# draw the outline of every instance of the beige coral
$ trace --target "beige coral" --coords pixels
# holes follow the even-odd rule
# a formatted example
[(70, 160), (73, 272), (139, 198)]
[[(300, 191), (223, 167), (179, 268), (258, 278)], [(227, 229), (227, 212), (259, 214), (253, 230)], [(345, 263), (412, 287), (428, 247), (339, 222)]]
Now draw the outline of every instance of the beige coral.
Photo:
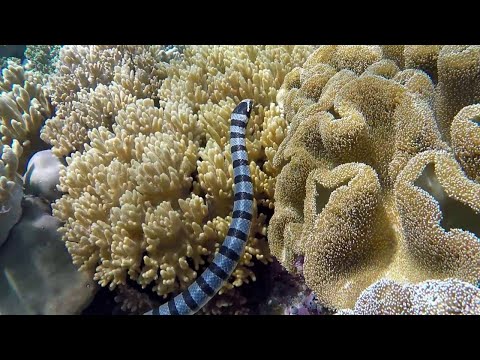
[(93, 89), (99, 84), (108, 84), (113, 79), (114, 69), (122, 57), (120, 50), (116, 47), (101, 45), (86, 46), (82, 45), (68, 45), (61, 48), (59, 56), (59, 61), (57, 65), (57, 73), (51, 78), (51, 91), (52, 101), (54, 105), (66, 102), (70, 102), (75, 99), (76, 93), (82, 89)]
[(463, 169), (469, 177), (477, 182), (480, 182), (480, 104), (475, 104), (464, 108), (457, 114), (452, 122), (451, 129), (451, 138), (453, 150)]
[(1, 226), (0, 233), (0, 246), (6, 241), (10, 230), (20, 219), (22, 212), (23, 182), (19, 174), (17, 173), (21, 156), (24, 149), (17, 140), (13, 140), (11, 146), (5, 145), (0, 141), (0, 152), (1, 156), (0, 161), (0, 222)]
[(0, 80), (0, 126), (1, 141), (6, 144), (11, 143), (14, 139), (20, 142), (23, 149), (23, 153), (20, 159), (19, 168), (23, 170), (31, 154), (46, 147), (46, 144), (42, 142), (39, 138), (40, 129), (43, 125), (45, 120), (51, 116), (52, 109), (46, 88), (35, 81), (33, 74), (29, 72), (25, 72), (22, 66), (10, 62), (9, 67), (3, 68)]
[(348, 69), (358, 74), (363, 73), (368, 66), (382, 59), (382, 50), (380, 46), (348, 45), (344, 46), (328, 45), (323, 45), (313, 52), (306, 61), (303, 67), (303, 71), (308, 71), (317, 66), (323, 66), (323, 64), (327, 64), (338, 70), (343, 69)]
[(77, 150), (83, 150), (85, 145), (89, 141), (87, 134), (89, 130), (104, 126), (108, 127), (112, 125), (119, 110), (124, 109), (136, 100), (145, 98), (158, 100), (157, 93), (162, 81), (166, 76), (166, 62), (169, 58), (162, 46), (154, 45), (130, 46), (126, 45), (116, 46), (103, 46), (64, 46), (60, 52), (60, 59), (57, 65), (58, 71), (52, 78), (49, 85), (53, 102), (57, 107), (55, 116), (47, 121), (41, 135), (42, 140), (52, 145), (52, 152), (58, 156), (65, 156)]
[(438, 80), (435, 96), (435, 111), (438, 122), (439, 128), (446, 140), (450, 140), (450, 127), (454, 117), (463, 107), (475, 104), (480, 102), (480, 46), (455, 46), (451, 45), (442, 47), (439, 53), (437, 62)]
[[(467, 178), (453, 155), (450, 141), (440, 123), (439, 113), (453, 110), (448, 91), (450, 84), (444, 74), (455, 74), (469, 79), (462, 95), (466, 103), (474, 100), (475, 65), (471, 61), (475, 50), (468, 48), (464, 55), (445, 47), (374, 47), (362, 48), (364, 56), (359, 56), (355, 65), (348, 52), (360, 49), (347, 46), (340, 52), (335, 46), (321, 47), (309, 57), (302, 69), (296, 69), (287, 78), (284, 106), (290, 129), (275, 156), (274, 163), (283, 169), (277, 179), (275, 198), (275, 213), (268, 228), (269, 244), (272, 252), (289, 271), (295, 271), (294, 262), (297, 256), (305, 255), (304, 275), (307, 283), (319, 297), (321, 303), (334, 308), (351, 307), (364, 289), (382, 277), (393, 280), (414, 282), (451, 277), (474, 283), (480, 279), (480, 251), (478, 226), (480, 201), (478, 183)], [(469, 156), (476, 159), (476, 124), (468, 119), (474, 116), (476, 107), (463, 108), (452, 125), (453, 148), (465, 170), (472, 176), (476, 168)], [(457, 62), (453, 64), (463, 71), (458, 73), (445, 65), (447, 56), (452, 51)], [(433, 186), (432, 195), (426, 195), (416, 182), (417, 178)], [(436, 85), (425, 71), (434, 72), (438, 64), (438, 80)], [(315, 79), (314, 84), (307, 92), (301, 89), (311, 79)], [(430, 171), (429, 161), (435, 165), (435, 171)], [(365, 55), (381, 53), (379, 57)], [(437, 193), (442, 186), (446, 192)], [(408, 64), (416, 68), (402, 68)], [(442, 93), (447, 99), (439, 100)], [(425, 167), (426, 175), (421, 175)]]
[(480, 315), (480, 289), (468, 283), (455, 279), (450, 278), (442, 281), (438, 280), (431, 280), (415, 284), (401, 284), (391, 280), (383, 279), (368, 287), (360, 296), (352, 310), (346, 309), (341, 310), (336, 314), (369, 315)]
[(407, 68), (418, 69), (422, 70), (427, 73), (434, 83), (436, 83), (438, 78), (437, 67), (437, 62), (440, 51), (442, 47), (441, 45), (406, 45), (404, 49), (405, 67)]
[(417, 281), (434, 278), (455, 277), (473, 283), (478, 282), (480, 271), (480, 248), (478, 240), (480, 236), (480, 228), (478, 220), (480, 215), (480, 185), (466, 178), (455, 158), (447, 152), (430, 150), (420, 153), (408, 163), (398, 177), (395, 186), (395, 198), (402, 228), (403, 242), (399, 252), (405, 252), (401, 266), (406, 278)]
[(11, 146), (5, 145), (0, 142), (1, 151), (0, 168), (0, 176), (1, 174), (0, 183), (1, 184), (0, 191), (0, 202), (3, 202), (9, 199), (9, 193), (15, 185), (16, 181), (19, 177), (17, 173), (19, 163), (23, 150), (22, 146), (20, 144), (17, 140), (14, 140)]
[[(247, 147), (255, 191), (254, 220), (246, 248), (237, 268), (221, 291), (227, 304), (235, 305), (228, 298), (236, 288), (256, 279), (253, 269), (255, 262), (267, 263), (272, 260), (266, 239), (267, 216), (264, 208), (274, 208), (273, 199), (277, 170), (272, 163), (279, 146), (287, 133), (287, 124), (276, 98), (286, 73), (303, 62), (312, 47), (278, 46), (185, 46), (182, 58), (170, 59), (170, 66), (158, 67), (154, 60), (161, 55), (150, 48), (143, 50), (141, 59), (135, 56), (135, 50), (125, 47), (123, 51), (132, 53), (132, 59), (122, 58), (122, 64), (112, 68), (113, 81), (96, 84), (76, 82), (75, 101), (64, 101), (55, 120), (45, 126), (44, 133), (54, 146), (57, 155), (66, 155), (67, 166), (61, 171), (60, 188), (66, 193), (54, 205), (54, 214), (64, 222), (64, 239), (75, 263), (83, 270), (96, 270), (95, 279), (102, 285), (114, 288), (132, 279), (144, 288), (151, 287), (159, 295), (165, 298), (186, 288), (214, 257), (227, 233), (233, 206), (233, 168), (228, 144), (230, 115), (237, 102), (244, 97), (254, 98), (255, 108), (247, 128)], [(152, 74), (162, 81), (151, 81)]]

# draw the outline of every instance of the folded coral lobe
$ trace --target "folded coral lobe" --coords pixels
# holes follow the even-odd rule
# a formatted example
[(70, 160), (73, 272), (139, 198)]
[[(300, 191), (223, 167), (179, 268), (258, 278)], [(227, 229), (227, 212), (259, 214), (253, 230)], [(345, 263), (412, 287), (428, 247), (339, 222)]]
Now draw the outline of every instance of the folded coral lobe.
[(471, 179), (480, 182), (480, 104), (475, 104), (464, 108), (456, 115), (452, 123), (450, 132), (451, 134), (452, 145), (455, 155), (466, 174)]
[(352, 307), (362, 291), (381, 278), (404, 283), (452, 277), (475, 284), (480, 280), (479, 261), (479, 144), (479, 52), (478, 47), (444, 46), (321, 46), (309, 57), (303, 66), (286, 76), (284, 101), (285, 115), (290, 128), (275, 157), (274, 164), (282, 169), (277, 181), (275, 196), (275, 213), (269, 225), (269, 244), (273, 253), (288, 270), (294, 269), (292, 262), (297, 256), (305, 256), (304, 274), (306, 283), (317, 295), (320, 303), (336, 308)]
[(403, 232), (406, 270), (417, 281), (435, 278), (455, 277), (469, 282), (475, 283), (480, 277), (480, 184), (468, 179), (452, 155), (445, 151), (434, 150), (421, 153), (412, 159), (400, 174), (395, 185), (396, 202), (400, 217)]
[(381, 189), (378, 177), (374, 169), (367, 165), (359, 163), (342, 164), (331, 171), (318, 169), (310, 173), (306, 185), (307, 193), (305, 207), (305, 221), (302, 236), (304, 243), (305, 262), (304, 271), (309, 284), (326, 305), (336, 307), (350, 304), (356, 300), (361, 289), (377, 279), (386, 267), (394, 250), (395, 245), (391, 231), (386, 224), (386, 213), (381, 202)]

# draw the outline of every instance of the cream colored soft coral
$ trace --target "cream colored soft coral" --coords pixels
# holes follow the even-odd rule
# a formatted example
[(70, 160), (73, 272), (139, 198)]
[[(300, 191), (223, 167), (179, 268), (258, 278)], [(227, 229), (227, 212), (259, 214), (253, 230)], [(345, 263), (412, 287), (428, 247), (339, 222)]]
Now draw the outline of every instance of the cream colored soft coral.
[[(253, 97), (255, 108), (247, 128), (247, 147), (255, 192), (254, 221), (245, 252), (236, 269), (222, 291), (228, 298), (233, 288), (256, 279), (252, 266), (257, 262), (271, 262), (266, 236), (267, 218), (264, 207), (274, 208), (273, 197), (277, 172), (272, 163), (280, 143), (286, 135), (287, 124), (276, 98), (285, 74), (296, 66), (300, 66), (312, 48), (307, 46), (186, 46), (181, 58), (172, 59), (169, 66), (158, 66), (160, 54), (151, 48), (140, 51), (126, 47), (121, 51), (133, 53), (131, 61), (124, 57), (121, 64), (113, 67), (114, 81), (107, 84), (87, 84), (75, 94), (75, 102), (65, 101), (56, 117), (44, 131), (59, 155), (66, 155), (67, 166), (61, 171), (60, 188), (66, 193), (54, 204), (54, 214), (64, 221), (64, 238), (75, 263), (83, 269), (96, 269), (95, 279), (104, 286), (123, 286), (130, 279), (164, 297), (177, 293), (189, 285), (208, 264), (219, 249), (227, 233), (233, 206), (233, 171), (229, 145), (229, 121), (231, 113), (237, 102), (245, 97)], [(161, 81), (151, 81), (151, 76), (164, 77), (163, 68), (167, 76)]]
[(60, 52), (60, 59), (57, 65), (58, 70), (51, 80), (49, 86), (56, 109), (56, 115), (47, 121), (41, 135), (42, 139), (53, 146), (52, 151), (58, 156), (66, 156), (76, 150), (83, 150), (85, 145), (89, 141), (87, 134), (89, 130), (104, 126), (108, 127), (112, 125), (119, 110), (124, 109), (137, 99), (148, 98), (158, 100), (157, 92), (166, 74), (166, 62), (169, 58), (161, 46), (154, 45), (130, 46), (125, 45), (117, 46), (105, 46), (64, 46)]
[(122, 57), (121, 51), (116, 46), (94, 45), (90, 46), (80, 45), (68, 45), (61, 48), (56, 73), (51, 79), (51, 91), (52, 101), (54, 105), (66, 102), (70, 102), (74, 100), (77, 92), (83, 89), (93, 89), (99, 84), (109, 84), (113, 78), (114, 72), (114, 67), (118, 64)]
[(467, 176), (480, 183), (480, 104), (479, 104), (464, 107), (455, 117), (451, 126), (451, 136), (452, 146), (455, 154)]
[(0, 222), (1, 226), (0, 237), (0, 246), (6, 241), (10, 230), (20, 219), (22, 212), (21, 204), (23, 195), (23, 180), (17, 172), (19, 163), (23, 150), (23, 148), (17, 140), (13, 140), (11, 146), (5, 145), (0, 141), (0, 152), (1, 156), (0, 161)]
[[(84, 153), (77, 152), (67, 159), (68, 166), (61, 172), (60, 187), (66, 194), (54, 204), (54, 214), (66, 223), (63, 228), (65, 240), (75, 263), (85, 270), (97, 267), (95, 278), (104, 286), (110, 283), (112, 287), (118, 284), (125, 284), (127, 275), (136, 280), (142, 271), (141, 264), (148, 243), (144, 234), (146, 230), (142, 225), (151, 223), (156, 224), (155, 217), (150, 213), (162, 200), (164, 204), (187, 195), (192, 181), (190, 175), (195, 168), (196, 154), (196, 145), (185, 135), (178, 139), (162, 127), (162, 123), (155, 123), (155, 112), (146, 112), (144, 117), (137, 117), (137, 111), (121, 110), (119, 118), (124, 118), (123, 125), (129, 124), (133, 127), (140, 126), (147, 116), (150, 120), (150, 127), (143, 133), (132, 134), (118, 123), (115, 127), (113, 133), (103, 127), (91, 131), (89, 135), (90, 141)], [(138, 100), (135, 105), (140, 109), (145, 109), (143, 100)]]
[(74, 102), (63, 103), (57, 106), (55, 116), (47, 120), (45, 126), (42, 128), (41, 137), (44, 141), (52, 145), (52, 152), (59, 157), (68, 155), (74, 150), (82, 150), (88, 139), (87, 132), (91, 129), (95, 129), (101, 126), (111, 126), (119, 110), (123, 109), (136, 100), (136, 98), (130, 94), (123, 88), (114, 83), (108, 86), (101, 84), (94, 89), (87, 90), (83, 89), (76, 94), (77, 100)]
[(450, 140), (450, 126), (456, 114), (465, 106), (476, 104), (480, 102), (480, 46), (469, 46), (451, 45), (442, 47), (439, 53), (437, 62), (438, 80), (438, 84), (435, 90), (435, 111), (438, 121), (439, 128), (444, 135), (445, 139)]
[(23, 169), (29, 157), (32, 153), (45, 147), (45, 144), (39, 138), (40, 129), (44, 123), (45, 119), (51, 115), (52, 111), (47, 91), (43, 85), (36, 83), (32, 74), (24, 71), (22, 66), (10, 62), (9, 66), (3, 69), (0, 79), (0, 102), (0, 129), (1, 141), (6, 144), (10, 143), (14, 139), (20, 142), (23, 149), (23, 153), (20, 159), (20, 169)]

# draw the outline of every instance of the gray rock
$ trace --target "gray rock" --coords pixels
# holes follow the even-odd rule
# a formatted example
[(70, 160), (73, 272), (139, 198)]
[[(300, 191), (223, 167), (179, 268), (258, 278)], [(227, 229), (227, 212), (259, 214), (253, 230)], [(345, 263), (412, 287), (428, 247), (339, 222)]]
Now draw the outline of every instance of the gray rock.
[(20, 220), (22, 213), (22, 208), (21, 204), (23, 195), (23, 188), (21, 179), (19, 177), (15, 179), (14, 184), (15, 184), (10, 192), (8, 199), (5, 203), (0, 203), (0, 249), (7, 239), (10, 231), (15, 224)]
[(0, 314), (78, 314), (92, 301), (98, 286), (93, 282), (91, 274), (77, 271), (57, 229), (60, 225), (59, 220), (50, 215), (50, 205), (39, 198), (29, 196), (23, 199), (23, 215), (19, 223), (14, 226), (7, 241), (0, 249)]
[(49, 150), (45, 150), (37, 152), (33, 155), (28, 163), (26, 172), (24, 176), (25, 193), (28, 194), (41, 197), (52, 202), (60, 197), (62, 193), (57, 190), (57, 186), (59, 183), (59, 172), (62, 165), (59, 159)]

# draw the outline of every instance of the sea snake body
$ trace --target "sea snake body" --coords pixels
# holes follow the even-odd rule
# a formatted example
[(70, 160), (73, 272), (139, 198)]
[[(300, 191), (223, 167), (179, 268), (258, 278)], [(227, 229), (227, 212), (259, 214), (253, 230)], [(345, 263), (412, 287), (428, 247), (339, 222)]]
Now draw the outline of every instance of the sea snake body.
[(251, 226), (253, 206), (253, 187), (250, 175), (249, 165), (245, 139), (246, 128), (253, 105), (253, 100), (247, 99), (240, 102), (233, 111), (231, 115), (230, 134), (230, 142), (233, 165), (235, 187), (234, 192), (234, 202), (232, 220), (226, 237), (213, 261), (203, 273), (185, 290), (166, 303), (144, 314), (145, 315), (185, 315), (194, 314), (206, 304), (220, 289), (225, 281), (229, 278), (236, 266), (240, 257), (243, 253)]

